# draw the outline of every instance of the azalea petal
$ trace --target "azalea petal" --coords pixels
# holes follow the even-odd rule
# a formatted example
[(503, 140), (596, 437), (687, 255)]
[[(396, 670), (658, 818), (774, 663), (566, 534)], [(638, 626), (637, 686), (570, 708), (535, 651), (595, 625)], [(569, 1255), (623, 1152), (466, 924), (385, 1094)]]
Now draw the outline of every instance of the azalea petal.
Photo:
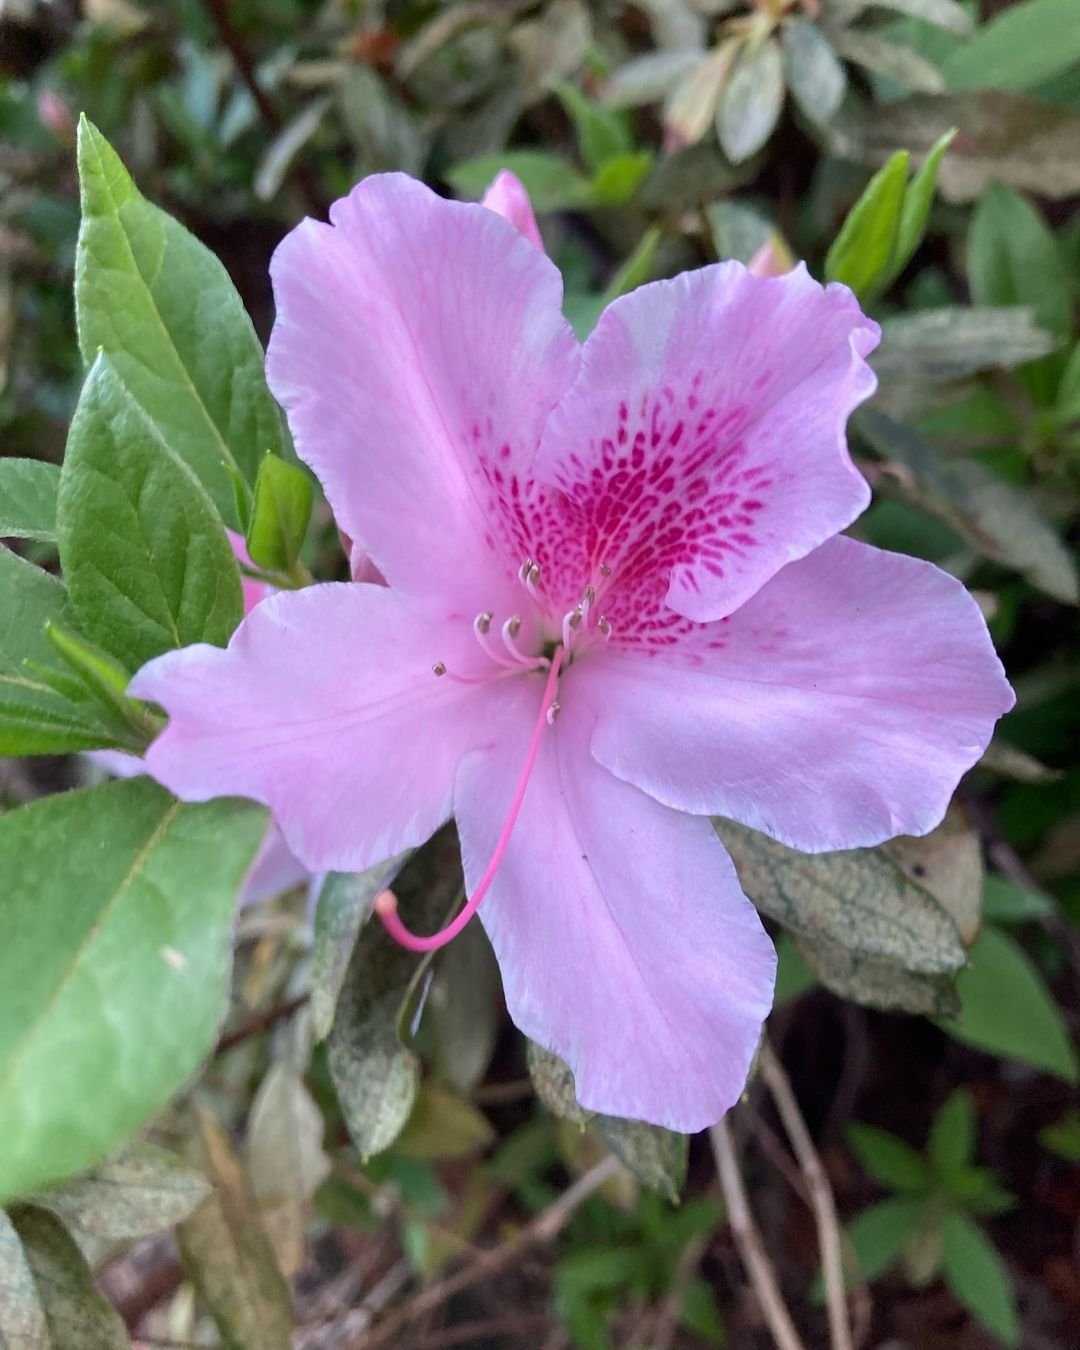
[(458, 760), (467, 749), (488, 744), (487, 708), (498, 699), (498, 684), (468, 686), (434, 678), (432, 661), (443, 658), (462, 671), (479, 656), (468, 625), (439, 625), (410, 611), (387, 588), (347, 583), (322, 585), (274, 596), (261, 603), (236, 631), (227, 650), (200, 644), (161, 656), (142, 669), (131, 684), (134, 695), (162, 704), (171, 721), (145, 754), (148, 772), (183, 799), (199, 801), (230, 793), (251, 798), (270, 806), (291, 850), (309, 869), (360, 870), (429, 837), (450, 814), (452, 783)]
[[(585, 1108), (691, 1132), (713, 1124), (740, 1097), (771, 1001), (776, 958), (756, 912), (740, 890), (731, 862), (708, 822), (669, 810), (601, 769), (588, 754), (589, 714), (571, 700), (544, 741), (516, 830), (480, 915), (498, 956), (510, 1015), (524, 1033), (565, 1059), (574, 1071), (578, 1097)], [(494, 749), (470, 755), (462, 762), (455, 788), (455, 808), (468, 887), (474, 887), (487, 864), (520, 771), (529, 717), (520, 713)]]
[(847, 416), (875, 389), (875, 377), (863, 358), (878, 342), (879, 332), (844, 286), (818, 286), (801, 267), (776, 279), (754, 277), (739, 263), (729, 262), (642, 287), (609, 305), (583, 350), (581, 374), (548, 422), (535, 467), (536, 475), (567, 494), (573, 509), (574, 552), (606, 566), (605, 613), (617, 631), (645, 624), (665, 606), (696, 621), (714, 620), (733, 611), (787, 563), (803, 556), (850, 523), (869, 504), (869, 487), (851, 463), (844, 438)]
[(922, 835), (940, 823), (960, 776), (982, 756), (996, 721), (1015, 701), (978, 608), (960, 582), (928, 563), (839, 537), (782, 571), (730, 619), (700, 628), (660, 654), (608, 650), (580, 664), (579, 692), (598, 712), (591, 752), (612, 772), (672, 807), (730, 817), (806, 852), (869, 846), (900, 834)]
[(531, 463), (546, 416), (575, 373), (579, 347), (561, 313), (562, 280), (554, 265), (493, 210), (440, 199), (422, 184), (398, 174), (368, 177), (330, 210), (331, 225), (305, 220), (280, 245), (271, 264), (278, 313), (268, 352), (268, 381), (288, 416), (299, 453), (319, 476), (339, 524), (399, 592), (454, 595), (470, 616), (486, 608), (501, 608), (492, 579), (511, 587), (523, 558), (512, 551), (493, 508), (504, 474)]
[(507, 219), (520, 233), (540, 250), (545, 250), (528, 193), (518, 177), (509, 170), (502, 170), (491, 183), (482, 200), (482, 205)]

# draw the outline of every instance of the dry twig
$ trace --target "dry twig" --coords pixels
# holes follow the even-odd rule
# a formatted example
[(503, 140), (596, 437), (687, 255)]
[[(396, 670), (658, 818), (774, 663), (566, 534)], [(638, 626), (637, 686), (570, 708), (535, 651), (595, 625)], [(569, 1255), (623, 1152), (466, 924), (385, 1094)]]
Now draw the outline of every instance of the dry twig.
[(759, 1059), (759, 1069), (776, 1106), (808, 1187), (810, 1205), (814, 1215), (822, 1261), (830, 1335), (831, 1350), (854, 1350), (850, 1323), (844, 1291), (842, 1241), (831, 1186), (814, 1146), (788, 1078), (778, 1058), (767, 1041), (763, 1041)]
[(781, 1295), (775, 1274), (752, 1216), (733, 1147), (729, 1128), (725, 1119), (711, 1128), (710, 1137), (726, 1205), (732, 1233), (769, 1329), (778, 1350), (805, 1350)]

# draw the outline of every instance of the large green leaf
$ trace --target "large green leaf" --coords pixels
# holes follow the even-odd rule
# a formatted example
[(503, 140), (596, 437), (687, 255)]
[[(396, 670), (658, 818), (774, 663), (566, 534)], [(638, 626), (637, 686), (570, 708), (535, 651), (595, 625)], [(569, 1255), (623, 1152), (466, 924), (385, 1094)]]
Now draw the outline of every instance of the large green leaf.
[(94, 642), (132, 671), (163, 651), (203, 641), (224, 645), (243, 615), (243, 599), (240, 572), (219, 515), (191, 470), (176, 456), (120, 378), (109, 357), (99, 355), (86, 381), (70, 430), (58, 501), (58, 531), (60, 556), (71, 599), (82, 628)]
[(1013, 938), (990, 926), (984, 929), (970, 954), (970, 965), (956, 980), (963, 1011), (958, 1021), (945, 1023), (945, 1029), (960, 1041), (1001, 1056), (1017, 1059), (1074, 1083), (1080, 1078), (1077, 1056), (1061, 1013), (1036, 968)]
[(716, 827), (736, 866), (744, 890), (758, 908), (796, 934), (839, 944), (855, 957), (889, 961), (918, 974), (936, 974), (953, 971), (964, 965), (965, 953), (954, 923), (944, 908), (923, 886), (907, 877), (899, 865), (880, 850), (858, 850), (808, 855), (781, 845), (758, 832), (732, 822), (718, 820)]
[(734, 165), (752, 158), (766, 143), (778, 122), (783, 106), (785, 86), (782, 55), (779, 45), (770, 38), (755, 48), (749, 44), (742, 49), (724, 89), (717, 115), (717, 126), (720, 142), (725, 154)]
[(953, 973), (934, 974), (912, 973), (896, 962), (862, 957), (840, 943), (797, 933), (794, 938), (795, 948), (806, 965), (826, 988), (841, 997), (867, 1007), (928, 1015), (957, 1016), (960, 1006)]
[(882, 322), (882, 344), (870, 359), (881, 379), (936, 383), (962, 379), (982, 369), (1008, 369), (1049, 354), (1059, 343), (1053, 333), (1037, 325), (1032, 310), (1026, 306), (953, 306), (902, 313)]
[(80, 124), (78, 149), (82, 210), (75, 274), (76, 313), (80, 346), (87, 365), (102, 351), (109, 355), (126, 387), (174, 452), (194, 470), (228, 524), (239, 528), (232, 473), (251, 485), (263, 455), (285, 449), (281, 417), (266, 385), (261, 347), (241, 302), (220, 261), (179, 223), (143, 198), (105, 137), (84, 118)]
[(20, 538), (51, 542), (55, 537), (55, 519), (59, 472), (57, 466), (42, 461), (13, 458), (0, 458), (0, 538)]
[(1032, 89), (1068, 69), (1080, 60), (1080, 23), (1075, 0), (1023, 0), (1000, 14), (965, 43), (959, 45), (945, 63), (944, 71), (949, 89), (960, 90), (995, 88), (1020, 91)]
[(795, 17), (784, 27), (782, 37), (786, 82), (799, 107), (814, 123), (823, 124), (830, 120), (842, 101), (846, 88), (846, 73), (834, 49), (816, 26), (807, 19)]
[(1008, 1347), (1020, 1345), (1020, 1325), (1008, 1270), (1003, 1260), (983, 1232), (967, 1216), (954, 1212), (946, 1215), (942, 1229), (942, 1266), (945, 1279), (953, 1293), (974, 1315), (987, 1328)]
[[(25, 1264), (29, 1269), (46, 1329), (46, 1339), (3, 1341), (14, 1350), (123, 1350), (131, 1344), (121, 1317), (96, 1288), (92, 1273), (71, 1235), (54, 1215), (32, 1207), (18, 1207), (11, 1212), (11, 1219), (21, 1244)], [(16, 1295), (24, 1300), (29, 1290), (21, 1279)]]
[(0, 1022), (0, 1118), (4, 1123), (4, 1146), (0, 1153), (0, 1197), (23, 1194), (94, 1165), (164, 1106), (208, 1049), (225, 1009), (236, 894), (266, 825), (262, 810), (228, 800), (186, 807), (146, 778), (48, 797), (0, 818)]
[(93, 703), (81, 681), (64, 667), (46, 633), (48, 624), (68, 625), (72, 620), (63, 583), (7, 549), (0, 547), (0, 755), (56, 754), (119, 745), (115, 728)]
[(968, 247), (968, 279), (975, 303), (988, 306), (1026, 305), (1032, 309), (1037, 323), (1050, 332), (1062, 334), (1069, 332), (1071, 311), (1069, 275), (1051, 232), (1036, 209), (1020, 195), (997, 182), (984, 193), (972, 218)]

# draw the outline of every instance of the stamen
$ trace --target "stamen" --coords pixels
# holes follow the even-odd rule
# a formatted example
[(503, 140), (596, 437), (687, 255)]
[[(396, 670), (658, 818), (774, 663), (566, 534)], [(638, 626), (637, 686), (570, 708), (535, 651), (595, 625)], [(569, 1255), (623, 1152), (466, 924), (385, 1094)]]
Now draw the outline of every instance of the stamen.
[(591, 585), (587, 585), (584, 591), (582, 605), (587, 608), (592, 606), (596, 600), (596, 589)]
[(561, 706), (558, 700), (554, 700), (549, 706), (547, 710), (546, 717), (548, 725), (554, 725), (560, 711)]
[(525, 587), (531, 591), (536, 589), (541, 573), (540, 567), (530, 558), (526, 558), (519, 569), (518, 578)]
[(612, 627), (609, 620), (605, 616), (600, 615), (597, 622), (597, 627), (602, 636), (606, 639), (610, 639), (612, 632)]
[(514, 640), (519, 634), (521, 627), (521, 615), (514, 615), (502, 625), (501, 632), (503, 642), (509, 654), (519, 665), (529, 669), (546, 667), (549, 663), (546, 657), (538, 656), (529, 656), (520, 649)]
[(494, 615), (489, 611), (485, 611), (477, 616), (473, 623), (474, 633), (483, 651), (492, 661), (501, 666), (514, 670), (519, 670), (526, 661), (519, 655), (515, 658), (503, 653), (489, 640), (491, 624)]
[(611, 576), (612, 569), (606, 564), (602, 563), (599, 569), (602, 577), (607, 578)]
[(553, 656), (545, 687), (540, 711), (529, 746), (522, 772), (505, 822), (488, 865), (468, 902), (445, 929), (430, 936), (415, 935), (406, 928), (397, 912), (397, 898), (391, 890), (384, 890), (375, 897), (374, 908), (387, 931), (400, 945), (412, 951), (423, 952), (440, 949), (458, 935), (471, 919), (490, 888), (508, 846), (512, 832), (516, 824), (537, 757), (544, 728), (554, 720), (552, 709), (558, 706), (554, 698), (564, 650), (559, 647)]
[(564, 616), (562, 624), (562, 638), (563, 646), (568, 652), (571, 646), (573, 633), (580, 628), (583, 617), (583, 612), (581, 606), (577, 606)]
[(474, 630), (480, 635), (487, 635), (490, 630), (491, 623), (494, 617), (492, 611), (485, 611), (478, 615), (474, 621)]
[(437, 677), (441, 677), (447, 674), (447, 668), (444, 662), (438, 661), (433, 664), (432, 669), (433, 674)]

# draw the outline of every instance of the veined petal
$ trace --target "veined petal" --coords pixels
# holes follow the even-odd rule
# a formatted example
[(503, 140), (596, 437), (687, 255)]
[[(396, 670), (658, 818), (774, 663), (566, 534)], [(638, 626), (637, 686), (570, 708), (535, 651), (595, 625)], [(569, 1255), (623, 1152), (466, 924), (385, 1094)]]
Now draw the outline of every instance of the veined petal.
[(429, 837), (449, 815), (454, 772), (463, 752), (489, 743), (488, 708), (498, 702), (499, 685), (462, 686), (432, 675), (433, 660), (475, 664), (475, 643), (467, 625), (439, 625), (408, 610), (393, 592), (380, 586), (345, 583), (321, 585), (268, 598), (240, 625), (226, 650), (200, 644), (158, 657), (136, 675), (130, 691), (163, 706), (171, 720), (145, 755), (148, 772), (183, 799), (197, 801), (234, 793), (269, 805), (291, 850), (311, 870), (360, 870)]
[(710, 621), (732, 612), (786, 564), (808, 553), (851, 522), (869, 504), (869, 488), (850, 460), (844, 435), (848, 415), (876, 386), (865, 358), (880, 334), (845, 287), (817, 285), (801, 267), (779, 278), (754, 277), (739, 263), (723, 263), (642, 287), (609, 305), (583, 350), (581, 374), (547, 423), (534, 474), (568, 497), (573, 533), (583, 544), (586, 558), (611, 570), (603, 607), (617, 632), (627, 633), (667, 607), (695, 621)]
[(540, 250), (545, 250), (528, 193), (518, 177), (508, 170), (502, 170), (491, 183), (482, 200), (482, 205), (507, 219), (520, 233)]
[(298, 451), (320, 477), (339, 524), (399, 592), (453, 597), (470, 615), (499, 603), (498, 585), (510, 588), (522, 560), (510, 547), (493, 506), (505, 473), (523, 471), (533, 459), (545, 418), (575, 374), (579, 347), (561, 313), (562, 279), (553, 264), (495, 212), (478, 205), (443, 201), (421, 184), (397, 174), (368, 177), (331, 208), (329, 225), (305, 219), (278, 248), (271, 265), (277, 310), (266, 366), (271, 387), (287, 413)]
[[(480, 915), (498, 956), (510, 1015), (523, 1032), (567, 1060), (574, 1071), (578, 1097), (585, 1108), (691, 1132), (715, 1123), (740, 1095), (772, 1000), (776, 956), (756, 912), (740, 890), (733, 866), (707, 821), (672, 812), (606, 772), (588, 755), (589, 713), (571, 700), (542, 747), (516, 831)], [(455, 806), (467, 883), (471, 890), (486, 866), (518, 776), (525, 737), (518, 734), (463, 760), (455, 785)]]
[(931, 564), (838, 537), (784, 570), (729, 619), (701, 627), (662, 653), (603, 652), (581, 664), (573, 696), (585, 698), (598, 713), (591, 751), (612, 772), (672, 807), (733, 818), (800, 850), (811, 852), (869, 846), (901, 834), (921, 835), (940, 823), (959, 778), (982, 756), (996, 721), (1015, 701), (977, 605), (959, 582)]

